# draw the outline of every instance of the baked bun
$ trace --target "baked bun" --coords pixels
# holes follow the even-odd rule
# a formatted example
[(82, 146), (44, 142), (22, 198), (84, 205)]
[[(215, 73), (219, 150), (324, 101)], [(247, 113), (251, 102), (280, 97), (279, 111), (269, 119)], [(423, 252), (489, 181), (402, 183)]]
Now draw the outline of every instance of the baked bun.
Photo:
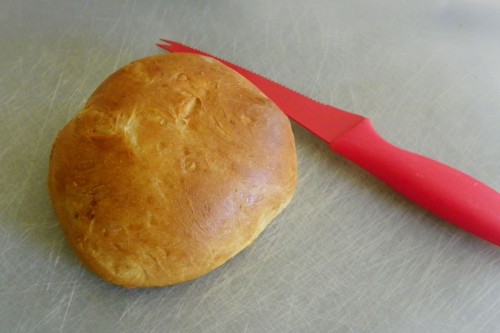
[(98, 87), (79, 114), (62, 129), (54, 144), (50, 160), (49, 189), (53, 205), (64, 234), (77, 255), (88, 268), (110, 283), (131, 288), (171, 285), (197, 278), (217, 268), (250, 244), (290, 201), (296, 188), (297, 168), (295, 147), (290, 122), (274, 103), (242, 76), (215, 60), (194, 54), (167, 54), (138, 60), (115, 72)]

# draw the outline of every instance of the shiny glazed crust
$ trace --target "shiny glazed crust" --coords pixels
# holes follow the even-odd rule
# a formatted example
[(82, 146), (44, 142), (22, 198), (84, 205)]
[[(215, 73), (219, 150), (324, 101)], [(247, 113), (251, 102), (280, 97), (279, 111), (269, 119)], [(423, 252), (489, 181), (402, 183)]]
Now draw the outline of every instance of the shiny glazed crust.
[(77, 255), (88, 268), (111, 283), (131, 288), (171, 285), (197, 278), (217, 268), (250, 244), (290, 201), (296, 188), (297, 168), (295, 146), (289, 120), (274, 104), (246, 79), (217, 61), (193, 54), (167, 54), (138, 60), (115, 72), (98, 87), (79, 114), (62, 129), (54, 144), (50, 161), (49, 188), (53, 205), (64, 234)]

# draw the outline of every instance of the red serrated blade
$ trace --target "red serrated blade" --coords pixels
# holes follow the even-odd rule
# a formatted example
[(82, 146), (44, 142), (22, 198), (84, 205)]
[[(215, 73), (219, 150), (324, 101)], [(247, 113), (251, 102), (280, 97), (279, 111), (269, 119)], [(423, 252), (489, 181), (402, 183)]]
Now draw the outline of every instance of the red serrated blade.
[(195, 53), (216, 59), (243, 75), (275, 102), (278, 107), (292, 119), (328, 143), (332, 150), (360, 166), (406, 197), (440, 217), (463, 229), (500, 246), (500, 194), (493, 189), (473, 178), (451, 167), (423, 156), (399, 148), (387, 142), (377, 134), (369, 119), (364, 117), (322, 104), (257, 74), (219, 58), (195, 49), (170, 40), (161, 40), (167, 44), (158, 44), (161, 48), (173, 52)]
[(196, 49), (171, 40), (161, 39), (165, 44), (156, 44), (160, 47), (171, 52), (182, 52), (199, 54), (216, 59), (239, 73), (245, 77), (255, 85), (277, 105), (287, 116), (301, 125), (326, 142), (330, 143), (356, 125), (365, 119), (365, 117), (338, 109), (331, 106), (320, 103), (273, 81), (227, 61)]

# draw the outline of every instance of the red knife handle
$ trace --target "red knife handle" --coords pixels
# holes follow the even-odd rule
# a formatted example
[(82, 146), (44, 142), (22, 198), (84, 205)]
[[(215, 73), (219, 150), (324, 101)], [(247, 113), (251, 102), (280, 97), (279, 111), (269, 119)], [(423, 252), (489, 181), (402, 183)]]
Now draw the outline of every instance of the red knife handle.
[(471, 177), (453, 168), (428, 158), (399, 148), (387, 142), (375, 131), (370, 120), (366, 119), (349, 131), (330, 143), (330, 148), (363, 168), (414, 202), (447, 221), (500, 247), (500, 194), (491, 188)]

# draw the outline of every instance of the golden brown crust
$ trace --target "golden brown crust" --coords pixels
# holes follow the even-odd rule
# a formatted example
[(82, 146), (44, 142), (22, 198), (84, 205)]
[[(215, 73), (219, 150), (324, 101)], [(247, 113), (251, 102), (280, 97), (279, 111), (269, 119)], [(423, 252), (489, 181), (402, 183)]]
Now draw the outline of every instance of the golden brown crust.
[(227, 67), (211, 59), (191, 54), (170, 54), (146, 58), (132, 63), (114, 73), (98, 87), (80, 113), (59, 134), (54, 144), (50, 162), (49, 187), (54, 209), (66, 237), (78, 256), (90, 269), (109, 282), (128, 287), (165, 286), (193, 279), (214, 270), (251, 243), (292, 198), (296, 185), (296, 153), (289, 120), (273, 103), (248, 81)]

